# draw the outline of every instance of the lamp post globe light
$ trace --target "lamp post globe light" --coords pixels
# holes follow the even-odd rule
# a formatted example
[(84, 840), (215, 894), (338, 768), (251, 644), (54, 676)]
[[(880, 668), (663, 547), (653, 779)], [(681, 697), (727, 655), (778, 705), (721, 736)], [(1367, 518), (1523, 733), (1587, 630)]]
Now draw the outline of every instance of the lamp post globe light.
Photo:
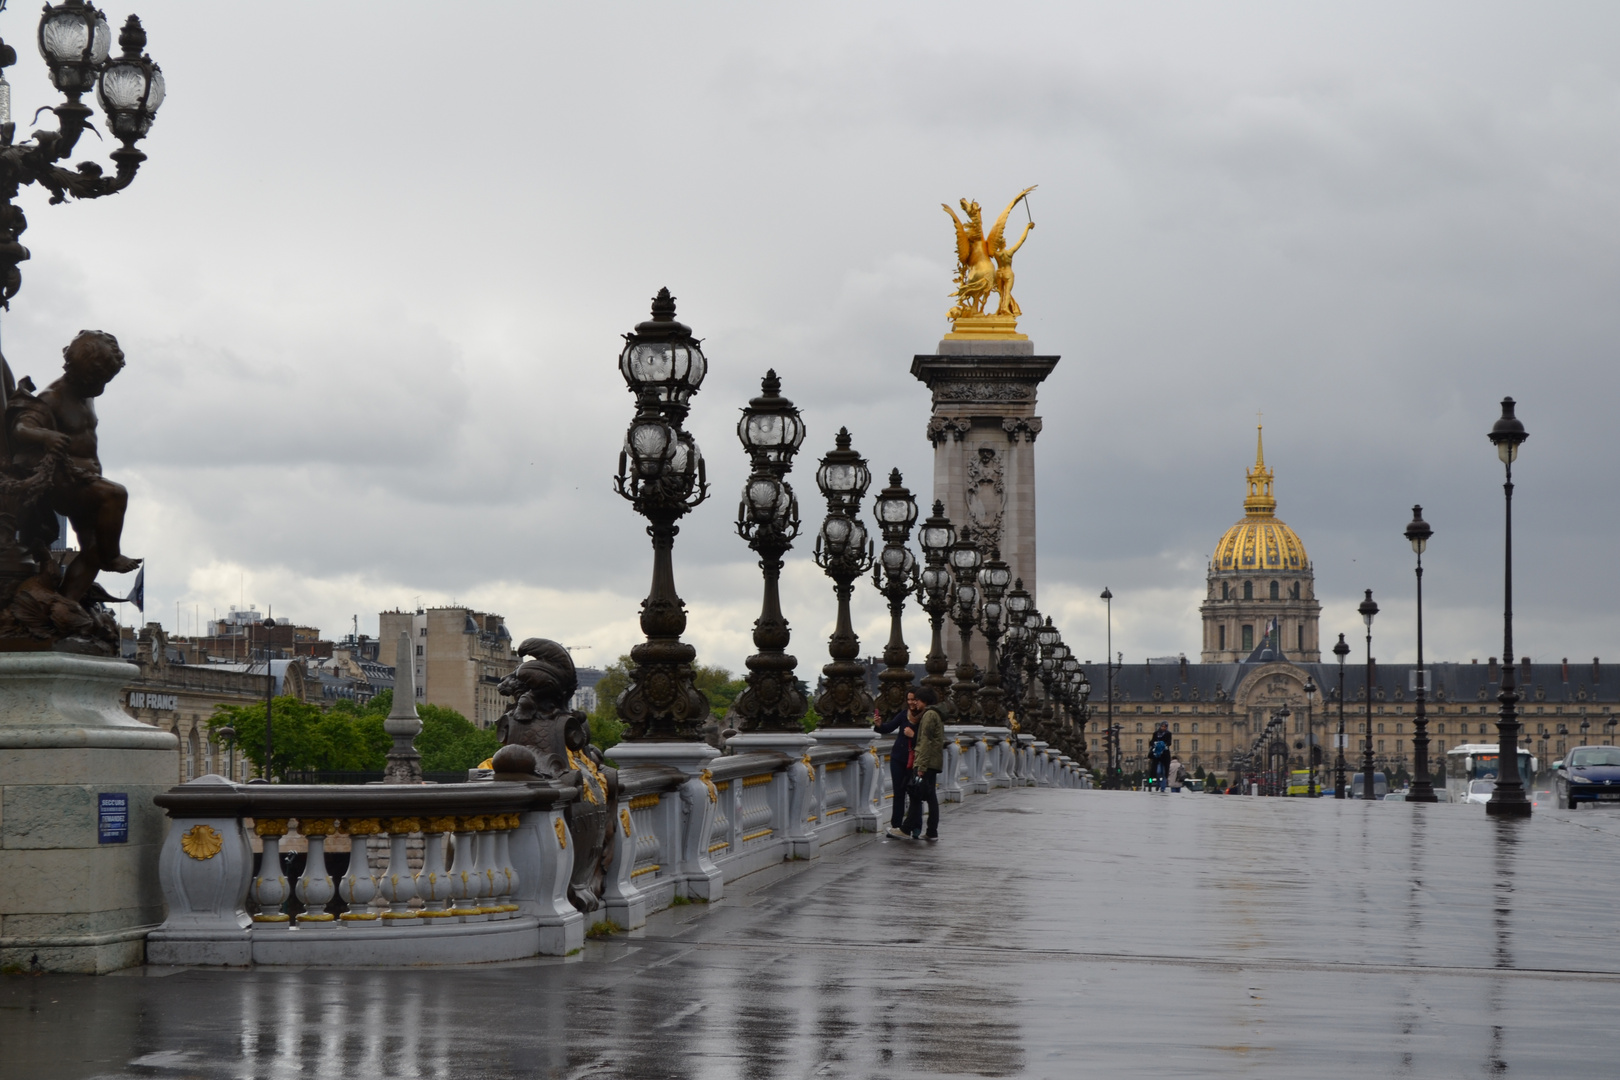
[(1005, 726), (1006, 720), (998, 644), (1004, 631), (1009, 610), (1006, 601), (1011, 578), (1011, 569), (1000, 557), (999, 548), (993, 547), (989, 558), (980, 568), (978, 576), (981, 598), (979, 627), (985, 639), (987, 655), (982, 684), (977, 697), (979, 713), (985, 723), (999, 728)]
[(972, 724), (977, 722), (975, 668), (971, 656), (971, 638), (977, 620), (980, 600), (978, 573), (983, 563), (983, 555), (973, 539), (971, 526), (963, 526), (957, 533), (956, 543), (951, 546), (948, 557), (955, 580), (955, 602), (950, 616), (957, 625), (961, 641), (961, 653), (951, 690), (957, 713), (956, 724)]
[(1516, 709), (1519, 698), (1516, 688), (1512, 642), (1512, 468), (1522, 444), (1528, 437), (1523, 424), (1515, 417), (1515, 400), (1508, 396), (1501, 401), (1502, 414), (1488, 435), (1505, 467), (1504, 592), (1504, 631), (1503, 674), (1499, 696), (1499, 765), (1496, 786), (1486, 806), (1487, 814), (1494, 817), (1514, 818), (1531, 816), (1532, 806), (1525, 794), (1518, 765), (1518, 740), (1520, 729)]
[(691, 329), (675, 320), (675, 300), (664, 287), (652, 302), (652, 317), (626, 336), (619, 369), (638, 404), (620, 455), (615, 488), (648, 522), (654, 557), (650, 591), (642, 606), (640, 625), (648, 640), (632, 648), (629, 684), (615, 704), (628, 740), (697, 741), (709, 712), (707, 698), (693, 684), (694, 649), (679, 638), (686, 625), (686, 612), (675, 588), (672, 553), (678, 520), (708, 497), (705, 465), (695, 441), (681, 426), (708, 367)]
[(1364, 601), (1357, 607), (1366, 627), (1365, 716), (1362, 760), (1363, 770), (1363, 799), (1370, 802), (1375, 798), (1372, 731), (1373, 667), (1370, 653), (1371, 627), (1379, 608), (1372, 598), (1372, 590), (1366, 589)]
[[(21, 285), (20, 264), (31, 256), (18, 239), (28, 226), (24, 213), (12, 203), (23, 185), (38, 184), (53, 193), (50, 203), (107, 196), (128, 187), (146, 156), (134, 145), (147, 135), (167, 91), (162, 69), (143, 52), (148, 38), (138, 17), (131, 14), (117, 37), (122, 55), (110, 57), (112, 36), (105, 14), (82, 0), (65, 0), (60, 4), (46, 4), (38, 25), (37, 43), (53, 84), (66, 100), (48, 109), (57, 117), (58, 131), (36, 131), (29, 142), (15, 143), (15, 125), (11, 112), (11, 88), (2, 71), (18, 62), (15, 50), (0, 40), (0, 307), (7, 307)], [(107, 118), (108, 131), (123, 144), (109, 154), (117, 168), (110, 178), (95, 162), (82, 162), (72, 170), (57, 164), (72, 155), (94, 112), (80, 98), (93, 89)]]
[(922, 684), (934, 690), (941, 701), (945, 700), (951, 684), (948, 674), (948, 658), (944, 649), (942, 633), (944, 619), (954, 600), (954, 579), (948, 563), (948, 555), (956, 541), (954, 526), (944, 515), (943, 501), (935, 500), (930, 517), (925, 520), (919, 531), (919, 542), (925, 555), (925, 564), (918, 579), (918, 597), (930, 619), (931, 633), (930, 650), (925, 659), (925, 677)]
[(1335, 780), (1334, 790), (1336, 799), (1345, 799), (1347, 795), (1345, 789), (1345, 775), (1346, 765), (1344, 753), (1346, 738), (1345, 715), (1345, 661), (1350, 650), (1342, 632), (1333, 650), (1338, 662), (1338, 727), (1336, 741)]
[(873, 570), (873, 584), (885, 597), (891, 617), (890, 635), (883, 654), (886, 666), (879, 676), (878, 706), (883, 716), (892, 716), (904, 707), (914, 678), (909, 666), (909, 649), (904, 640), (902, 620), (906, 598), (920, 588), (920, 579), (916, 559), (909, 546), (911, 532), (918, 516), (918, 507), (899, 470), (892, 468), (888, 484), (875, 499), (873, 511), (884, 537), (884, 547)]
[(824, 726), (843, 728), (859, 725), (870, 712), (872, 701), (866, 687), (864, 666), (857, 662), (860, 642), (851, 625), (849, 604), (855, 580), (872, 567), (872, 544), (858, 516), (860, 504), (871, 481), (865, 459), (851, 449), (851, 435), (842, 427), (835, 438), (835, 449), (822, 458), (817, 471), (817, 484), (827, 501), (828, 511), (816, 538), (814, 560), (834, 582), (837, 601), (837, 622), (828, 643), (832, 662), (823, 667), (823, 689), (815, 704)]
[(784, 556), (798, 535), (800, 522), (796, 497), (786, 479), (805, 432), (798, 408), (780, 393), (781, 381), (772, 368), (761, 381), (762, 392), (744, 408), (737, 427), (739, 440), (752, 461), (739, 506), (736, 532), (758, 556), (764, 582), (761, 614), (754, 624), (753, 640), (757, 651), (744, 662), (748, 669), (747, 684), (730, 709), (738, 730), (803, 733), (801, 723), (809, 704), (795, 677), (796, 658), (785, 651), (790, 641), (790, 628), (781, 610), (779, 584)]
[(1414, 711), (1414, 737), (1413, 742), (1415, 775), (1406, 801), (1432, 803), (1439, 801), (1433, 789), (1429, 766), (1429, 742), (1426, 712), (1427, 682), (1423, 651), (1422, 593), (1423, 570), (1422, 559), (1428, 541), (1432, 536), (1432, 529), (1422, 517), (1422, 505), (1413, 505), (1413, 519), (1406, 527), (1405, 534), (1416, 556), (1416, 639), (1417, 643), (1416, 696)]

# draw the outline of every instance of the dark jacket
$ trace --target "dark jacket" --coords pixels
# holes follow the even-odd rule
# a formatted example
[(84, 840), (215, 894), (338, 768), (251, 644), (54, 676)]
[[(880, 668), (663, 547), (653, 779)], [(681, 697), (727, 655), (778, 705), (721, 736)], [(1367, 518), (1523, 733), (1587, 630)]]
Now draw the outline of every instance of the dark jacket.
[(917, 730), (914, 768), (921, 770), (942, 770), (944, 757), (944, 723), (939, 711), (933, 707), (928, 707), (920, 717)]
[(891, 768), (903, 769), (907, 767), (915, 737), (908, 737), (903, 730), (907, 726), (909, 714), (907, 708), (903, 707), (890, 719), (874, 727), (880, 735), (895, 734), (895, 740), (890, 755)]

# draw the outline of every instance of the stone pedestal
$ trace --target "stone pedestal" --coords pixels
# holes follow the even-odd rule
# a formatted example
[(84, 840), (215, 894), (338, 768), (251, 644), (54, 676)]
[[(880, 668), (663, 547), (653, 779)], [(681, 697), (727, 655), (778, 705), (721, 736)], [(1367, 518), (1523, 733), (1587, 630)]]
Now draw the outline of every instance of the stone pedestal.
[(165, 918), (158, 864), (167, 818), (151, 799), (174, 784), (177, 763), (178, 739), (131, 718), (120, 705), (123, 688), (140, 676), (137, 667), (117, 660), (39, 652), (0, 654), (0, 966), (80, 973), (101, 973), (143, 963), (146, 933)]
[(857, 798), (852, 799), (850, 810), (855, 822), (856, 830), (862, 832), (879, 832), (879, 816), (882, 801), (881, 778), (878, 772), (879, 758), (871, 749), (879, 738), (873, 728), (833, 728), (819, 729), (812, 734), (816, 741), (823, 744), (858, 747), (863, 751), (848, 767), (858, 769)]
[[(944, 503), (945, 513), (958, 528), (969, 524), (982, 551), (995, 547), (1032, 596), (1037, 596), (1034, 442), (1043, 425), (1037, 413), (1037, 387), (1058, 364), (1058, 355), (1036, 356), (1032, 341), (971, 339), (942, 339), (935, 354), (916, 355), (910, 371), (932, 391), (932, 413), (925, 432), (934, 448), (934, 498)], [(986, 660), (982, 638), (973, 638), (974, 662), (983, 667)], [(945, 644), (953, 664), (959, 660), (960, 642), (952, 639)]]
[(712, 783), (708, 778), (709, 763), (721, 753), (705, 742), (621, 742), (607, 751), (608, 756), (622, 767), (659, 765), (675, 769), (687, 777), (679, 792), (681, 817), (677, 861), (671, 873), (678, 895), (712, 901), (720, 899), (723, 892), (722, 874), (713, 861), (708, 849), (717, 798)]

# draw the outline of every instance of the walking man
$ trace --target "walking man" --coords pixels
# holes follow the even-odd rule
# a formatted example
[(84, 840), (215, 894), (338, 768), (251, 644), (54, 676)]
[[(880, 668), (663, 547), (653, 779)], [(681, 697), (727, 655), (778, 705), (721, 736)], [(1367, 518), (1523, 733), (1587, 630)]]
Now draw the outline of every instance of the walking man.
[[(914, 840), (921, 838), (931, 842), (938, 841), (939, 807), (936, 790), (937, 777), (943, 768), (944, 752), (944, 720), (937, 708), (937, 696), (933, 688), (923, 687), (908, 692), (908, 710), (916, 729), (914, 758), (912, 772), (914, 787), (909, 809), (903, 829)], [(923, 808), (928, 807), (927, 832), (923, 834)]]
[(874, 728), (879, 735), (895, 734), (895, 739), (890, 751), (889, 766), (891, 775), (892, 799), (891, 823), (887, 833), (892, 837), (903, 839), (908, 836), (902, 829), (906, 814), (908, 780), (911, 775), (912, 757), (916, 728), (909, 709), (913, 697), (908, 695), (907, 704), (886, 722), (875, 717)]

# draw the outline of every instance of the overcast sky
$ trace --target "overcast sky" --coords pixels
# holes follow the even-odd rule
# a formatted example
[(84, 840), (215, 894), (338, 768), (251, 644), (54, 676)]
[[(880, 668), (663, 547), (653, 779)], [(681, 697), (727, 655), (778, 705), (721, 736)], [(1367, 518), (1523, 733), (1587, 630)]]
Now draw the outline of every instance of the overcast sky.
[[(112, 199), (53, 207), (29, 188), (24, 287), (0, 322), (12, 368), (44, 385), (78, 328), (116, 332), (130, 361), (101, 404), (103, 466), (132, 490), (125, 551), (148, 559), (148, 616), (183, 630), (244, 600), (335, 634), (376, 631), (378, 609), (459, 601), (505, 614), (516, 636), (553, 636), (600, 664), (633, 645), (651, 560), (641, 521), (609, 486), (632, 403), (615, 368), (620, 341), (666, 284), (712, 360), (691, 417), (716, 494), (683, 522), (675, 563), (700, 659), (740, 669), (758, 606), (758, 569), (731, 526), (746, 461), (733, 433), (737, 412), (773, 365), (810, 427), (796, 480), (807, 524), (821, 517), (813, 464), (846, 424), (878, 477), (898, 465), (915, 491), (930, 491), (929, 396), (907, 369), (942, 336), (954, 251), (941, 203), (966, 196), (997, 207), (1030, 183), (1035, 231), (1016, 261), (1024, 330), (1061, 364), (1041, 391), (1038, 453), (1041, 596), (1082, 659), (1103, 656), (1102, 586), (1114, 591), (1114, 643), (1129, 658), (1197, 651), (1207, 558), (1240, 509), (1260, 410), (1282, 517), (1299, 532), (1315, 565), (1324, 644), (1361, 628), (1352, 608), (1369, 586), (1383, 606), (1373, 653), (1387, 661), (1412, 657), (1412, 555), (1401, 534), (1415, 501), (1432, 525), (1425, 612), (1429, 657), (1461, 660), (1501, 653), (1501, 468), (1485, 435), (1511, 393), (1531, 434), (1516, 474), (1517, 650), (1538, 660), (1619, 656), (1615, 413), (1620, 391), (1620, 8), (1605, 3), (552, 5), (209, 5), (139, 2), (169, 89), (136, 184)], [(804, 543), (792, 554), (783, 595), (803, 672), (825, 664), (833, 596)], [(23, 5), (0, 16), (21, 61), (8, 72), (22, 137), (36, 108), (56, 101), (33, 43), (37, 13)], [(881, 651), (885, 614), (866, 585), (855, 596), (865, 652)], [(80, 157), (108, 149), (87, 134)]]

